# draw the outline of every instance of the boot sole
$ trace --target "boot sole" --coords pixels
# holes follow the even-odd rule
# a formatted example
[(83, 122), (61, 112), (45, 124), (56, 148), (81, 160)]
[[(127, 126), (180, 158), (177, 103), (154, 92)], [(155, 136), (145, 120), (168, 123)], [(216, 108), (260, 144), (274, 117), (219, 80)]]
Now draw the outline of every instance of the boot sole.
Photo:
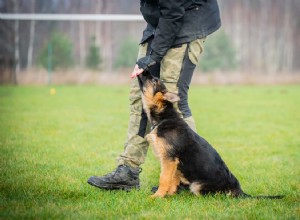
[(130, 190), (135, 189), (139, 190), (140, 188), (140, 186), (138, 185), (131, 186), (125, 185), (116, 185), (112, 184), (98, 185), (90, 181), (87, 181), (87, 183), (93, 186), (97, 187), (101, 189), (110, 190), (119, 190), (132, 191)]

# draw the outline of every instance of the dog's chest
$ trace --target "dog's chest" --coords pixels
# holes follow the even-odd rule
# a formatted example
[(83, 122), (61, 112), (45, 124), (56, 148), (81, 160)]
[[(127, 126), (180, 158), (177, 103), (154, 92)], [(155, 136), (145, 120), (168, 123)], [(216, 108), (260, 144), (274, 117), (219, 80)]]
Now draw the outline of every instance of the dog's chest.
[(152, 130), (146, 137), (147, 140), (152, 147), (155, 154), (157, 158), (161, 159), (167, 156), (169, 151), (171, 147), (163, 137), (159, 137), (157, 134), (157, 128), (156, 128)]

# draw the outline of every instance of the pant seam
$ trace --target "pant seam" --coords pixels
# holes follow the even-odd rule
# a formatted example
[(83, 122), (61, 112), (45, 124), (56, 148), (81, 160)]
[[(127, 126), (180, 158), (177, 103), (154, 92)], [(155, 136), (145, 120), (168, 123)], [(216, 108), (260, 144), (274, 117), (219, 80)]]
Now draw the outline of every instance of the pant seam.
[[(188, 52), (190, 44), (191, 43), (187, 43), (187, 45), (184, 56), (182, 63), (181, 69), (178, 81), (176, 87), (177, 85), (178, 90), (178, 94), (182, 94), (181, 93), (182, 88), (178, 85), (181, 85), (182, 81), (184, 66), (185, 68), (186, 59), (188, 59)], [(178, 103), (178, 108), (181, 113), (183, 117), (183, 118), (187, 118), (192, 116), (191, 111), (187, 114), (185, 113), (187, 112), (182, 111), (180, 101)]]

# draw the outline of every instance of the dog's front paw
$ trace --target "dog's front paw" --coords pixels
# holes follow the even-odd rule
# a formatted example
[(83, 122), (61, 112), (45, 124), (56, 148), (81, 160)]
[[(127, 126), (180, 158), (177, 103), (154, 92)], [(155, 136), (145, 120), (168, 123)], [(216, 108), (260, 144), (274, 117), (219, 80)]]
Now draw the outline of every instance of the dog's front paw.
[(177, 190), (177, 185), (173, 185), (173, 187), (172, 185), (168, 191), (168, 195), (172, 195), (176, 194)]
[(165, 198), (163, 197), (167, 194), (166, 193), (162, 193), (156, 192), (156, 193), (150, 196), (150, 198)]
[(168, 191), (168, 195), (171, 195), (169, 196), (176, 194), (177, 190), (178, 189), (173, 189)]

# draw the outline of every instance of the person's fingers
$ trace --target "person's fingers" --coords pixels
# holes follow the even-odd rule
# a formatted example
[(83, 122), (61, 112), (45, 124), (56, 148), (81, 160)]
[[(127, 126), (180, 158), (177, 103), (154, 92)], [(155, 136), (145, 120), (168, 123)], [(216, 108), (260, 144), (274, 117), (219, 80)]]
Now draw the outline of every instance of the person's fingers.
[(138, 69), (138, 65), (135, 65), (134, 69), (131, 74), (131, 78), (134, 78), (136, 76), (136, 72), (137, 72), (139, 68)]
[(139, 66), (136, 64), (134, 68), (134, 72), (137, 72), (139, 70)]
[(139, 69), (138, 65), (137, 64), (134, 68), (134, 69), (131, 75), (131, 78), (134, 78), (139, 75), (144, 71), (143, 69)]
[(139, 69), (136, 75), (137, 76), (141, 74), (142, 72), (143, 74), (144, 69)]

